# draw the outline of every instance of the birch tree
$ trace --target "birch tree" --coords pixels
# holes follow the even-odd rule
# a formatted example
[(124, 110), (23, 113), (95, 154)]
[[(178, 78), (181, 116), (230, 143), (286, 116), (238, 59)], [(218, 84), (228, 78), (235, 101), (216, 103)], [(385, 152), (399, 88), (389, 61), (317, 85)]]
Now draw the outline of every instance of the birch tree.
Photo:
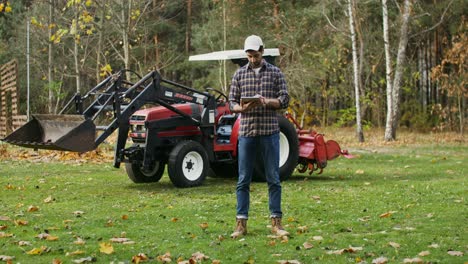
[(399, 103), (403, 74), (403, 69), (405, 65), (406, 55), (406, 49), (409, 37), (408, 32), (410, 18), (410, 14), (414, 0), (405, 0), (401, 20), (401, 26), (399, 36), (400, 37), (399, 41), (395, 73), (393, 74), (391, 65), (392, 61), (390, 53), (390, 48), (388, 24), (388, 13), (387, 0), (382, 0), (383, 22), (383, 32), (386, 62), (387, 102), (387, 114), (385, 134), (384, 137), (386, 141), (391, 141), (396, 140), (396, 132), (398, 125), (398, 120), (400, 101)]
[(359, 142), (364, 142), (364, 137), (362, 127), (361, 115), (360, 102), (360, 76), (361, 74), (359, 64), (357, 45), (355, 25), (354, 16), (354, 10), (353, 6), (354, 6), (353, 0), (348, 0), (348, 10), (349, 24), (351, 35), (352, 48), (353, 66), (353, 75), (355, 94), (356, 119), (356, 131)]

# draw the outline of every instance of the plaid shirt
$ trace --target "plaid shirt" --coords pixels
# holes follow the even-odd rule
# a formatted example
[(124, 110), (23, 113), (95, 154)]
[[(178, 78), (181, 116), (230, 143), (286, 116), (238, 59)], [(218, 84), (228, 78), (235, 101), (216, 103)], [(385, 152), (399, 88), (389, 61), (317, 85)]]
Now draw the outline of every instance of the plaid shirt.
[[(237, 70), (233, 77), (230, 90), (229, 100), (232, 106), (240, 103), (240, 98), (252, 96), (259, 94), (264, 97), (269, 99), (274, 98), (279, 99), (281, 109), (287, 108), (289, 101), (289, 96), (287, 90), (286, 82), (283, 74), (279, 68), (263, 60), (261, 68), (257, 77), (249, 63)], [(249, 137), (253, 136), (270, 135), (279, 132), (277, 115), (277, 111), (268, 107), (259, 106), (242, 114), (239, 135)]]

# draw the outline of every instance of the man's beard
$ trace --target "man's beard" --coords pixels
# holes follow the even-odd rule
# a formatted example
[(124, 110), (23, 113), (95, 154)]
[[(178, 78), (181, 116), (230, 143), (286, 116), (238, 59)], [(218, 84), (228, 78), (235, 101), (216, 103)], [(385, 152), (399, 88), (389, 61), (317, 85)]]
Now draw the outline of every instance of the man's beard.
[(253, 63), (254, 62), (249, 62), (249, 63), (252, 69), (253, 68), (259, 68), (261, 66), (261, 62), (257, 62)]

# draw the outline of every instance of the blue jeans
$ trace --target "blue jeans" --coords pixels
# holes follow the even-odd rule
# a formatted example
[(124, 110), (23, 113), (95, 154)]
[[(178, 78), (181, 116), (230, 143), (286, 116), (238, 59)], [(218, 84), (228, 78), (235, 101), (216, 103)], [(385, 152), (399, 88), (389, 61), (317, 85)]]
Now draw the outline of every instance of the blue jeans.
[(269, 208), (271, 217), (282, 217), (281, 204), (281, 192), (282, 194), (279, 172), (279, 133), (265, 136), (245, 137), (240, 136), (238, 144), (238, 162), (239, 176), (236, 190), (237, 198), (237, 218), (248, 219), (248, 215), (250, 202), (250, 185), (255, 167), (257, 148), (263, 157), (259, 160), (262, 160), (264, 165), (266, 178), (268, 184), (269, 202)]

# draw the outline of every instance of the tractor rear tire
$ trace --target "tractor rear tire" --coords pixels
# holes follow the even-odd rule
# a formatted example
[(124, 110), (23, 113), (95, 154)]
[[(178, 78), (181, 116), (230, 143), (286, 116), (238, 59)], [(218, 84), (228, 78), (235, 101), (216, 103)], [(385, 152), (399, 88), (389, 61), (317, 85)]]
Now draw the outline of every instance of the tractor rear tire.
[(207, 175), (209, 168), (208, 156), (203, 146), (199, 142), (189, 140), (187, 141), (181, 141), (174, 147), (169, 156), (168, 165), (168, 174), (173, 184), (177, 187), (181, 188), (192, 187), (202, 185)]
[(125, 163), (125, 168), (128, 176), (130, 180), (131, 180), (135, 183), (143, 183), (158, 182), (162, 177), (164, 173), (165, 167), (165, 166), (164, 162), (155, 162), (154, 166), (153, 167), (150, 171), (146, 171), (142, 169), (141, 163)]
[[(287, 118), (282, 115), (278, 115), (278, 119), (280, 130), (280, 168), (279, 172), (281, 181), (286, 181), (291, 175), (297, 165), (299, 154), (299, 145), (298, 136), (296, 130), (294, 126)], [(266, 181), (266, 177), (263, 163), (260, 151), (257, 151), (256, 164), (254, 168), (253, 181), (262, 182)]]

